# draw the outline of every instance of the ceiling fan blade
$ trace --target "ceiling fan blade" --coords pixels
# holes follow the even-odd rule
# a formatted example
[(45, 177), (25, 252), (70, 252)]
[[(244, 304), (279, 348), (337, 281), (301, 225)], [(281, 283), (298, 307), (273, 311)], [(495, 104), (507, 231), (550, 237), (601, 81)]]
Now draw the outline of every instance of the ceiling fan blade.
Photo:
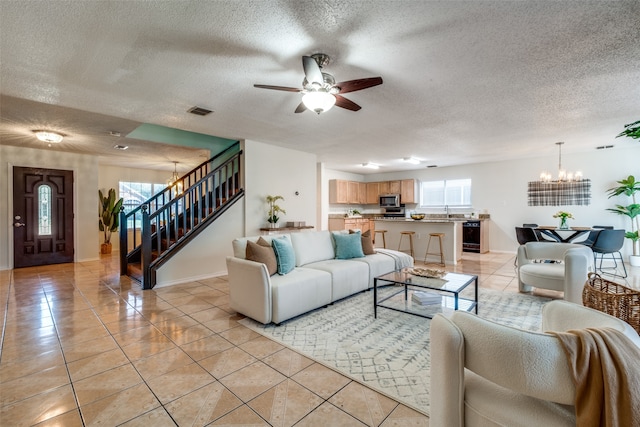
[(339, 95), (334, 95), (336, 99), (336, 101), (335, 105), (339, 107), (347, 109), (353, 111), (357, 111), (361, 109), (361, 107), (357, 104)]
[(370, 78), (366, 78), (354, 80), (347, 81), (338, 83), (335, 86), (339, 87), (340, 89), (339, 93), (343, 94), (344, 93), (352, 92), (361, 90), (378, 85), (383, 83), (382, 77), (372, 77)]
[(302, 56), (303, 67), (307, 81), (307, 82), (312, 83), (317, 83), (321, 86), (324, 82), (321, 70), (314, 58), (307, 56)]
[(298, 106), (295, 111), (295, 113), (301, 113), (307, 110), (307, 109), (303, 102), (301, 102)]
[(287, 87), (278, 86), (266, 85), (254, 84), (254, 87), (259, 88), (269, 89), (276, 90), (294, 92), (299, 92), (302, 90), (297, 88)]

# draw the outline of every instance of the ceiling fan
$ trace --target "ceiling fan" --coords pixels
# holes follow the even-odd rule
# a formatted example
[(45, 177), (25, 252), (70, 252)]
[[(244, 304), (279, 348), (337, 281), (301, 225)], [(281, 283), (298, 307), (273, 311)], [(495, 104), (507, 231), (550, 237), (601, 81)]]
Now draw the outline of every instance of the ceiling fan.
[(305, 74), (302, 84), (302, 89), (289, 87), (254, 84), (254, 87), (268, 89), (303, 93), (302, 101), (296, 109), (294, 113), (301, 113), (308, 109), (319, 114), (329, 110), (333, 105), (353, 111), (357, 111), (361, 109), (359, 105), (342, 96), (342, 94), (356, 91), (382, 84), (383, 80), (379, 77), (364, 78), (337, 83), (332, 75), (322, 71), (323, 67), (329, 64), (330, 58), (327, 54), (318, 53), (310, 56), (302, 56), (303, 67)]

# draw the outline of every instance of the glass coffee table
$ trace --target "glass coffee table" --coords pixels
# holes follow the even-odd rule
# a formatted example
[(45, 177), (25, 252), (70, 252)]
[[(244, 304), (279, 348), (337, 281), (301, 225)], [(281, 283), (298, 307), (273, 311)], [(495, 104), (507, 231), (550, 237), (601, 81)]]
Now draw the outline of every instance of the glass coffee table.
[[(412, 274), (406, 268), (379, 276), (374, 279), (374, 318), (377, 318), (377, 309), (380, 307), (431, 319), (436, 313), (444, 313), (448, 311), (461, 310), (478, 312), (478, 276), (455, 273), (448, 273), (442, 278), (429, 278)], [(473, 297), (469, 296), (463, 297), (459, 294), (469, 286), (473, 284)], [(417, 297), (422, 295), (422, 299)]]

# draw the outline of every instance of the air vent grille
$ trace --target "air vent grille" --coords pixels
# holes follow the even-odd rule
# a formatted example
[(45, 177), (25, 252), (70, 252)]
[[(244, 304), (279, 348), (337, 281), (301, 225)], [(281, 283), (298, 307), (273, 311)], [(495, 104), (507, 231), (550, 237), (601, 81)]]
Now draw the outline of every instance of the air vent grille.
[(595, 148), (599, 150), (612, 148), (615, 146), (613, 145), (602, 145), (604, 146), (599, 146)]
[(201, 107), (199, 107), (195, 106), (186, 111), (190, 112), (189, 113), (201, 116), (205, 116), (208, 115), (214, 111)]
[(429, 168), (435, 168), (439, 166), (436, 165), (429, 165), (425, 167)]

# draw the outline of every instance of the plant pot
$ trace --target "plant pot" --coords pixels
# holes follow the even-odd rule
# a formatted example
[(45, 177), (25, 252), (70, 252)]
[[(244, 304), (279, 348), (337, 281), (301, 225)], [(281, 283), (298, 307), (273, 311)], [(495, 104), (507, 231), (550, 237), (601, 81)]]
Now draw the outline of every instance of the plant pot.
[(279, 227), (278, 223), (268, 223), (268, 228), (273, 228), (271, 229), (277, 228)]
[(640, 267), (640, 255), (630, 255), (629, 257), (629, 261), (630, 265), (636, 267)]
[(110, 243), (104, 243), (102, 244), (101, 245), (101, 254), (111, 254), (112, 252), (112, 244)]

